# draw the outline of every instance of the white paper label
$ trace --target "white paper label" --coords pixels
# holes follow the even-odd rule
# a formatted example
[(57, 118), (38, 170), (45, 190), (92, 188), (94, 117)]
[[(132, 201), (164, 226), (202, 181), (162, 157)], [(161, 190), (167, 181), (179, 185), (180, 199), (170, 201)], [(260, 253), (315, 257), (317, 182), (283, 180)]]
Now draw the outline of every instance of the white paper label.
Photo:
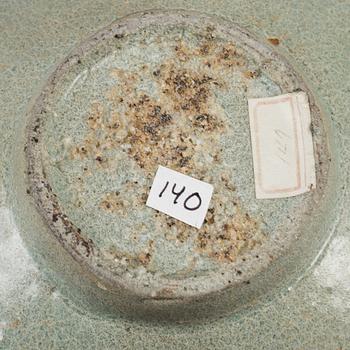
[(197, 228), (201, 228), (208, 209), (213, 190), (213, 186), (209, 184), (165, 167), (159, 166), (152, 185), (147, 201), (146, 205)]
[(307, 96), (303, 91), (269, 98), (248, 99), (254, 169), (256, 198), (278, 198), (294, 196), (308, 191), (316, 186), (315, 167), (312, 138), (310, 127), (311, 119)]

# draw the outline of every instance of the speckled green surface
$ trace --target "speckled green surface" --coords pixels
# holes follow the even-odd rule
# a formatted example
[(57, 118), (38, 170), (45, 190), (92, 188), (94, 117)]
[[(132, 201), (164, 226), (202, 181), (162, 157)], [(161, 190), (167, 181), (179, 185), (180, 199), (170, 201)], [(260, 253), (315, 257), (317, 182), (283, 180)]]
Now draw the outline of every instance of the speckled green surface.
[[(350, 200), (348, 191), (349, 173), (350, 125), (346, 122), (350, 87), (349, 77), (350, 33), (350, 1), (325, 1), (291, 2), (287, 5), (282, 1), (259, 2), (255, 1), (194, 1), (190, 3), (182, 1), (79, 1), (74, 2), (24, 1), (1, 1), (0, 6), (0, 64), (1, 122), (0, 218), (0, 349), (116, 349), (168, 348), (189, 349), (346, 349), (350, 347), (350, 219), (349, 214)], [(223, 16), (249, 30), (263, 41), (269, 36), (277, 36), (282, 41), (278, 49), (299, 70), (320, 101), (334, 129), (334, 141), (340, 157), (341, 182), (335, 192), (341, 204), (337, 224), (325, 250), (313, 266), (284, 292), (271, 294), (269, 299), (224, 319), (205, 323), (174, 325), (129, 321), (117, 318), (111, 319), (84, 309), (83, 301), (78, 305), (70, 300), (59, 280), (43, 266), (32, 260), (21, 238), (17, 215), (11, 208), (12, 197), (11, 180), (16, 139), (15, 132), (23, 122), (30, 100), (35, 97), (54, 68), (79, 42), (117, 18), (133, 12), (153, 8), (190, 8)]]

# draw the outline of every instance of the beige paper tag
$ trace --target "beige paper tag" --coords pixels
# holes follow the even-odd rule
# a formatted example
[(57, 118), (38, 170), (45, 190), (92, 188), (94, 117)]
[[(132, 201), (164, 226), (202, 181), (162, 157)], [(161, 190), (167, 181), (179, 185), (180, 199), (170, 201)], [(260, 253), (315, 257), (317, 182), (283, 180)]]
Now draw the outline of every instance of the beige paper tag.
[(255, 183), (256, 197), (261, 199), (266, 198), (279, 198), (293, 196), (306, 192), (316, 187), (315, 166), (312, 137), (310, 127), (311, 119), (307, 96), (304, 92), (297, 92), (274, 97), (253, 99), (248, 99), (253, 156)]

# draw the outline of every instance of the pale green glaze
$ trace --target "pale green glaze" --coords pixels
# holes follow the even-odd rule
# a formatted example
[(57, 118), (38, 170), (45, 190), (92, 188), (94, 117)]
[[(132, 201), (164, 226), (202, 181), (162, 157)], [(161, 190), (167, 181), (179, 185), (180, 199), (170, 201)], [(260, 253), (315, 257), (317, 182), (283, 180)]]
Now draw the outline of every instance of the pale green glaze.
[[(283, 2), (272, 1), (267, 3), (230, 1), (211, 2), (201, 1), (186, 2), (130, 1), (111, 2), (105, 1), (52, 2), (40, 1), (31, 3), (12, 1), (0, 3), (0, 74), (1, 108), (0, 235), (0, 349), (111, 349), (167, 348), (190, 349), (204, 348), (213, 349), (347, 349), (350, 345), (350, 235), (349, 209), (350, 201), (348, 190), (349, 174), (349, 142), (350, 128), (347, 122), (347, 100), (349, 96), (349, 27), (350, 3), (345, 1), (328, 3), (319, 1), (303, 3), (294, 2), (288, 6)], [(264, 300), (221, 320), (182, 325), (149, 323), (108, 317), (108, 299), (100, 308), (98, 301), (93, 302), (95, 291), (78, 278), (82, 273), (78, 267), (69, 271), (60, 271), (60, 261), (66, 258), (54, 241), (39, 242), (40, 238), (23, 231), (25, 227), (40, 231), (40, 222), (28, 220), (30, 212), (16, 195), (18, 189), (13, 190), (13, 180), (24, 169), (15, 168), (18, 136), (31, 100), (36, 96), (55, 67), (81, 41), (119, 17), (133, 12), (153, 8), (189, 8), (222, 16), (249, 30), (262, 41), (271, 36), (280, 38), (281, 44), (275, 49), (287, 58), (301, 74), (316, 97), (330, 123), (335, 162), (339, 159), (338, 181), (333, 184), (336, 215), (333, 234), (330, 226), (329, 239), (314, 243), (310, 250), (315, 261), (306, 272), (296, 272), (297, 278), (280, 290), (273, 290)], [(327, 246), (325, 251), (320, 250), (321, 245)], [(261, 286), (268, 291), (270, 286)], [(34, 258), (30, 256), (26, 245)]]

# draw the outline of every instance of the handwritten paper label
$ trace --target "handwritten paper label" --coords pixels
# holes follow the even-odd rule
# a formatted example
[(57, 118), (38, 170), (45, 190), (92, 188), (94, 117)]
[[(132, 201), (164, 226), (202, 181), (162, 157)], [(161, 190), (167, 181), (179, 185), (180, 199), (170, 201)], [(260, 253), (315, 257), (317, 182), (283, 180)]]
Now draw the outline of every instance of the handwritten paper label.
[(208, 209), (213, 190), (213, 186), (209, 184), (165, 167), (159, 166), (152, 185), (147, 201), (146, 205), (197, 228), (201, 227)]
[(269, 98), (248, 99), (254, 169), (256, 198), (278, 198), (294, 196), (308, 191), (316, 186), (315, 167), (312, 138), (310, 127), (311, 119), (307, 96), (304, 92), (297, 92)]

